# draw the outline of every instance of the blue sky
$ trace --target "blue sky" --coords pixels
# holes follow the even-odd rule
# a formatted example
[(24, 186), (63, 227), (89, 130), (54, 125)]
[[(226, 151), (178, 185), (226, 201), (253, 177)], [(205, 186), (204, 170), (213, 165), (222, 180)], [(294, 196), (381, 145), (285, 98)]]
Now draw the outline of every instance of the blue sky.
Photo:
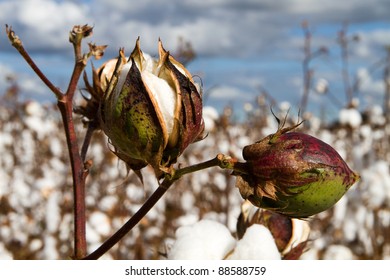
[[(362, 109), (376, 103), (380, 105), (383, 98), (382, 67), (372, 73), (367, 71), (373, 63), (385, 58), (384, 45), (390, 45), (390, 0), (364, 1), (360, 0), (330, 1), (296, 0), (241, 0), (212, 0), (208, 1), (190, 0), (156, 0), (134, 1), (106, 0), (71, 1), (47, 0), (0, 0), (0, 25), (10, 24), (23, 40), (26, 47), (42, 69), (59, 86), (64, 88), (71, 71), (73, 62), (71, 46), (68, 42), (68, 32), (74, 24), (94, 24), (94, 35), (85, 41), (109, 45), (105, 59), (115, 56), (120, 46), (131, 52), (136, 38), (140, 35), (142, 49), (151, 54), (156, 54), (158, 37), (163, 40), (165, 48), (174, 51), (177, 47), (179, 36), (190, 42), (198, 55), (197, 59), (188, 65), (189, 70), (200, 77), (208, 96), (206, 104), (222, 108), (227, 104), (232, 104), (239, 112), (245, 102), (253, 102), (261, 87), (278, 101), (289, 101), (294, 111), (298, 109), (302, 91), (303, 32), (300, 26), (306, 19), (312, 32), (312, 45), (313, 51), (322, 46), (329, 48), (329, 54), (313, 59), (311, 66), (314, 71), (313, 80), (327, 79), (332, 94), (345, 103), (341, 77), (340, 50), (336, 38), (344, 23), (348, 22), (348, 36), (359, 35), (360, 40), (349, 44), (351, 80), (357, 75), (363, 80), (359, 94)], [(52, 101), (53, 97), (9, 45), (3, 28), (0, 37), (0, 69), (2, 73), (16, 75), (20, 81), (26, 98)], [(310, 96), (310, 110), (317, 113), (321, 107), (330, 115), (337, 113), (337, 108), (329, 103), (328, 97), (318, 95), (313, 91)], [(5, 87), (4, 77), (0, 77), (0, 89)]]

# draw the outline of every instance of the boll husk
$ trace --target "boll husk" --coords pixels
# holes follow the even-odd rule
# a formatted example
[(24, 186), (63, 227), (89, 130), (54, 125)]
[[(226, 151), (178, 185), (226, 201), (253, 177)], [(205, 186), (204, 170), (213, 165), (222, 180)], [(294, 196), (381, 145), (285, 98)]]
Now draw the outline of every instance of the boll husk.
[(255, 207), (250, 201), (246, 200), (241, 204), (241, 212), (237, 221), (237, 237), (241, 239), (249, 227), (254, 224), (261, 224), (268, 228), (274, 239), (276, 245), (284, 260), (285, 259), (298, 259), (304, 251), (309, 238), (310, 232), (309, 222), (301, 219), (292, 218), (275, 212)]
[(141, 51), (140, 44), (138, 39), (135, 47), (129, 58), (125, 58), (122, 49), (114, 67), (112, 62), (106, 64), (107, 70), (100, 70), (103, 74), (100, 82), (105, 88), (104, 96), (100, 108), (101, 127), (110, 140), (116, 154), (127, 163), (130, 168), (137, 171), (149, 164), (153, 167), (158, 177), (169, 171), (170, 167), (190, 144), (200, 139), (204, 126), (202, 116), (202, 96), (190, 74), (184, 66), (177, 61), (164, 49), (161, 41), (159, 41), (159, 59), (156, 60)]
[(336, 203), (359, 178), (359, 175), (352, 171), (341, 157), (331, 146), (316, 138), (300, 132), (288, 132), (295, 127), (280, 129), (276, 132), (251, 145), (244, 147), (243, 152), (243, 157), (246, 161), (235, 173), (237, 177), (236, 184), (243, 198), (249, 200), (256, 206), (276, 212), (290, 217), (301, 218), (308, 217), (328, 209)]

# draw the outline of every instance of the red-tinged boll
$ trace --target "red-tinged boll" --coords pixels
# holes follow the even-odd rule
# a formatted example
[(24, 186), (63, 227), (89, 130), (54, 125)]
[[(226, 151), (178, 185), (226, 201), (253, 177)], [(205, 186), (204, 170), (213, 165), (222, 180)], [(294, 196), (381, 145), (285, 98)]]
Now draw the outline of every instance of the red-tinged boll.
[(307, 134), (296, 132), (287, 132), (294, 128), (279, 129), (275, 134), (270, 135), (256, 143), (245, 147), (243, 151), (243, 156), (246, 161), (236, 172), (237, 178), (236, 186), (238, 187), (243, 198), (249, 200), (256, 206), (274, 211), (291, 217), (302, 218), (313, 215), (328, 209), (336, 203), (359, 178), (359, 175), (352, 171), (338, 153), (331, 146), (320, 140)]

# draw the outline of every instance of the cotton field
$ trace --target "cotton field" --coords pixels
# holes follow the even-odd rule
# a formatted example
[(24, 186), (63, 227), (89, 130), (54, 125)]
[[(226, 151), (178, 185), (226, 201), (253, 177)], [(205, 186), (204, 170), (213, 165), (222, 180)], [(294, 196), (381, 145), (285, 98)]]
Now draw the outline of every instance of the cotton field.
[[(69, 259), (73, 251), (73, 204), (72, 181), (65, 139), (59, 113), (54, 105), (46, 105), (33, 101), (21, 102), (5, 94), (0, 100), (0, 259)], [(307, 219), (294, 222), (296, 241), (288, 243), (291, 248), (307, 241), (300, 259), (390, 259), (390, 124), (386, 123), (380, 106), (363, 111), (353, 108), (340, 110), (338, 120), (330, 124), (325, 124), (315, 117), (310, 115), (300, 129), (332, 145), (347, 162), (352, 169), (360, 174), (361, 178), (333, 208)], [(235, 178), (225, 171), (215, 167), (183, 177), (170, 188), (165, 195), (138, 225), (105, 255), (105, 259), (284, 259), (268, 227), (256, 223), (248, 227), (243, 234), (239, 234), (239, 225), (245, 211), (252, 215), (259, 210), (244, 202), (235, 186)], [(143, 169), (143, 184), (133, 172), (128, 173), (126, 167), (112, 153), (103, 134), (96, 131), (87, 156), (92, 162), (86, 188), (88, 252), (93, 251), (131, 217), (158, 186), (152, 170)], [(204, 108), (204, 117), (208, 136), (203, 140), (191, 145), (179, 159), (178, 165), (185, 166), (205, 161), (221, 153), (242, 159), (241, 151), (243, 147), (277, 130), (278, 125), (269, 109), (259, 109), (254, 105), (245, 122), (239, 123), (233, 122), (232, 113), (228, 108), (221, 114), (211, 107)], [(80, 119), (76, 115), (78, 134), (81, 142), (85, 129)], [(279, 117), (285, 116), (285, 105), (274, 109)], [(296, 123), (296, 116), (291, 115), (287, 122)]]

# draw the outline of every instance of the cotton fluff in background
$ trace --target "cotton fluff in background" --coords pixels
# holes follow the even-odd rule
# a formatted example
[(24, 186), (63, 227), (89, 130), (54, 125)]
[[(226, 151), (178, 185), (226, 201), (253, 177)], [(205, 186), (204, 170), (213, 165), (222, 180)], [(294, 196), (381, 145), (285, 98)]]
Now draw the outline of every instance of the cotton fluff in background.
[(341, 245), (330, 245), (326, 250), (326, 251), (323, 257), (324, 260), (350, 260), (355, 259), (355, 257), (352, 252), (348, 247)]
[(343, 108), (345, 109), (341, 109), (339, 113), (339, 118), (340, 124), (344, 125), (348, 125), (353, 128), (357, 128), (361, 125), (362, 121), (362, 117), (360, 113), (357, 109), (353, 108)]
[(228, 229), (223, 224), (209, 220), (201, 220), (193, 225), (180, 227), (176, 232), (176, 240), (171, 249), (168, 255), (168, 259), (181, 260), (201, 259), (204, 260), (219, 260), (224, 259), (227, 254), (234, 248), (235, 240)]
[(205, 131), (208, 132), (212, 131), (215, 129), (216, 125), (216, 121), (217, 121), (219, 117), (219, 113), (218, 112), (214, 107), (207, 106), (203, 108), (203, 118), (205, 126)]
[(390, 204), (390, 172), (388, 163), (384, 161), (378, 161), (368, 168), (362, 171), (362, 182), (363, 196), (370, 208), (378, 208), (384, 205), (389, 206)]
[(229, 259), (252, 260), (280, 260), (281, 256), (276, 246), (274, 239), (272, 235), (268, 229), (262, 225), (256, 224), (252, 224), (246, 231), (242, 239), (238, 241), (233, 253), (229, 257)]

